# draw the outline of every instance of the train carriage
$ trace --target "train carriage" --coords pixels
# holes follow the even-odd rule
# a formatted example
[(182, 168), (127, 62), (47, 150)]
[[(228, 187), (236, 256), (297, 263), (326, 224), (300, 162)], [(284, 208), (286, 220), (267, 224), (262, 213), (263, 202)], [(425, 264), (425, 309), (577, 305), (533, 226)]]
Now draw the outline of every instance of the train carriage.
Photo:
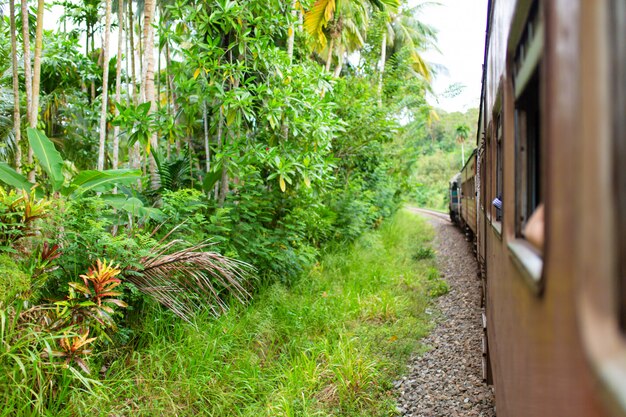
[(486, 335), (486, 378), (495, 385), (497, 413), (499, 417), (568, 416), (626, 416), (626, 170), (622, 169), (626, 156), (626, 3), (622, 0), (579, 0), (509, 1), (489, 1), (482, 94), (476, 151), (464, 169), (461, 216), (476, 236), (477, 253), (483, 281)]
[(460, 219), (460, 202), (461, 178), (461, 174), (457, 173), (449, 182), (449, 193), (448, 197), (449, 203), (449, 210), (450, 220), (454, 223), (459, 223)]
[(461, 171), (461, 175), (462, 189), (460, 209), (461, 213), (461, 224), (468, 238), (472, 240), (475, 235), (476, 229), (476, 196), (475, 189), (476, 167), (476, 149), (470, 155)]

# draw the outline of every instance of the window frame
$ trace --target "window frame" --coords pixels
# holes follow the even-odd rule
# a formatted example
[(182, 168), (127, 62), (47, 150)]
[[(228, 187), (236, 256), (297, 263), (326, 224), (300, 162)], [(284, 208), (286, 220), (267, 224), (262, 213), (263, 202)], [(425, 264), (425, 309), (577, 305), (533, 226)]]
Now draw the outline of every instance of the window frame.
[(538, 0), (529, 2), (525, 23), (521, 25), (518, 37), (509, 39), (509, 58), (508, 67), (510, 71), (514, 97), (513, 109), (514, 155), (512, 162), (514, 174), (514, 206), (511, 210), (514, 217), (512, 224), (512, 238), (507, 243), (510, 256), (530, 287), (537, 295), (541, 294), (544, 287), (543, 276), (544, 263), (541, 251), (534, 247), (524, 238), (522, 231), (528, 219), (536, 207), (542, 200), (539, 194), (535, 205), (529, 197), (529, 191), (533, 191), (529, 186), (528, 136), (529, 116), (535, 118), (534, 138), (536, 153), (530, 156), (538, 162), (532, 166), (535, 170), (536, 177), (530, 177), (531, 182), (535, 185), (537, 194), (541, 193), (543, 170), (541, 155), (541, 148), (545, 143), (542, 121), (542, 115), (545, 75), (544, 67), (545, 20), (542, 2)]
[(615, 247), (616, 270), (618, 274), (616, 278), (616, 291), (619, 327), (622, 333), (626, 338), (626, 195), (626, 171), (623, 167), (623, 163), (626, 159), (626, 122), (623, 115), (626, 114), (626, 6), (622, 1), (614, 0), (611, 3), (612, 10), (611, 27), (613, 47), (612, 80), (614, 93), (613, 98), (613, 135), (612, 139), (613, 145), (613, 193), (615, 197), (615, 203), (617, 239)]

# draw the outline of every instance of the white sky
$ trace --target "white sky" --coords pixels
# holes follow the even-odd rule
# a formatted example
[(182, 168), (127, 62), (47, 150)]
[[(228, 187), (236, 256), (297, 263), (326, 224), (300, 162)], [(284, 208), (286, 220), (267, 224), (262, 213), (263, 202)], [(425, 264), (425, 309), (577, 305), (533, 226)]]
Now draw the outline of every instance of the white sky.
[[(445, 66), (448, 73), (441, 73), (436, 76), (433, 83), (433, 88), (438, 97), (430, 97), (429, 102), (434, 106), (450, 112), (457, 111), (463, 112), (470, 108), (479, 107), (482, 70), (486, 22), (487, 0), (438, 0), (438, 4), (428, 5), (423, 8), (420, 15), (421, 20), (437, 29), (438, 33), (438, 45), (440, 52), (433, 50), (427, 51), (424, 55), (428, 62)], [(458, 83), (465, 87), (460, 95), (454, 97), (446, 97), (442, 95), (450, 85)]]

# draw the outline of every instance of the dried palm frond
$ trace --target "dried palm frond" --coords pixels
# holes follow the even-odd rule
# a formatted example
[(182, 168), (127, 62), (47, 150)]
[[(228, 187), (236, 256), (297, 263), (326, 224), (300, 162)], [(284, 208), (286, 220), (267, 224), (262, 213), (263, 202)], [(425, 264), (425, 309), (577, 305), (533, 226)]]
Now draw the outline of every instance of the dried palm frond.
[(142, 268), (131, 274), (126, 274), (129, 281), (136, 285), (140, 291), (150, 296), (186, 321), (191, 322), (191, 315), (207, 308), (216, 316), (227, 311), (229, 307), (226, 298), (231, 297), (242, 303), (246, 302), (251, 296), (245, 288), (245, 284), (251, 276), (254, 269), (251, 265), (222, 255), (218, 253), (204, 250), (213, 244), (205, 243), (174, 251), (175, 246), (182, 244), (182, 240), (174, 240), (168, 243), (159, 245), (152, 249), (151, 254), (141, 259)]

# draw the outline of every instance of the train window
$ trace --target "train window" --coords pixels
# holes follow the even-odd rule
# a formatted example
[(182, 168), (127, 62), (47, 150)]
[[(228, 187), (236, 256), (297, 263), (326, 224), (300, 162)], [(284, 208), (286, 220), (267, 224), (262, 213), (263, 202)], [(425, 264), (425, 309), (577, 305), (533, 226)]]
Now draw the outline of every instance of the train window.
[[(502, 123), (502, 119), (501, 115), (498, 115), (496, 121), (496, 177), (496, 197), (502, 201), (503, 199), (503, 159), (502, 138), (503, 132)], [(503, 210), (503, 206), (501, 204), (499, 209), (496, 206), (496, 221), (502, 221)]]
[(517, 236), (524, 236), (524, 228), (531, 217), (542, 201), (541, 176), (541, 102), (540, 98), (541, 78), (541, 58), (543, 51), (543, 26), (538, 5), (536, 2), (531, 9), (527, 23), (516, 51), (513, 72), (516, 98), (515, 105), (515, 134), (516, 164), (515, 168), (516, 184), (516, 208), (515, 231)]
[(626, 159), (626, 123), (623, 118), (626, 113), (626, 3), (617, 0), (612, 3), (615, 10), (613, 14), (613, 30), (615, 34), (612, 38), (614, 43), (614, 63), (613, 67), (614, 101), (613, 127), (614, 131), (613, 139), (614, 149), (613, 172), (616, 201), (617, 205), (616, 209), (617, 231), (618, 241), (616, 246), (618, 263), (617, 267), (618, 275), (617, 283), (618, 287), (617, 291), (619, 315), (619, 322), (622, 333), (626, 334), (626, 195), (626, 171), (623, 164)]

